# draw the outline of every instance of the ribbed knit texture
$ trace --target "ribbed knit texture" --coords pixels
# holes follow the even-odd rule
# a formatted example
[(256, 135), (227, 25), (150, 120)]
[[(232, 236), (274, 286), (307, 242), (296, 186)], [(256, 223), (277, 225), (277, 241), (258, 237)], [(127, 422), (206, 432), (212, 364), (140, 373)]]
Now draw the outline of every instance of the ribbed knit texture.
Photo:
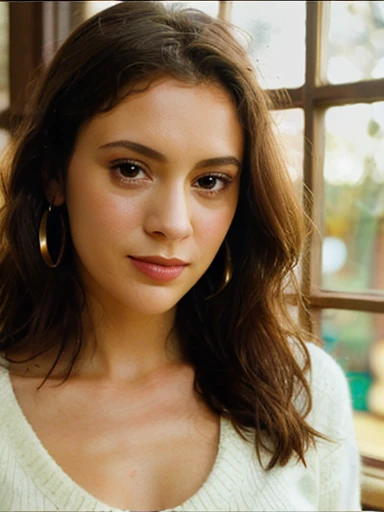
[[(309, 450), (306, 455), (307, 468), (293, 459), (284, 467), (276, 467), (270, 471), (264, 471), (257, 460), (254, 446), (240, 438), (228, 420), (220, 419), (220, 440), (216, 461), (206, 481), (196, 494), (171, 511), (261, 511), (360, 510), (360, 497), (358, 485), (359, 463), (354, 436), (351, 405), (347, 382), (342, 371), (333, 359), (316, 346), (309, 344), (313, 368), (311, 383), (314, 407), (308, 419), (314, 428), (337, 441), (333, 443), (318, 441), (316, 447)], [(40, 442), (17, 403), (7, 371), (0, 368), (0, 511), (121, 511), (99, 501), (75, 483), (55, 462)], [(301, 406), (298, 398), (297, 407)]]

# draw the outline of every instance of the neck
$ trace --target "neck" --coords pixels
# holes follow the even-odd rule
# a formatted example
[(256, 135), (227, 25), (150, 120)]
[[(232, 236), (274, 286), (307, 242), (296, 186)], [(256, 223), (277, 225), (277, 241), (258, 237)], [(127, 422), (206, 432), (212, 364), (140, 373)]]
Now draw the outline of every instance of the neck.
[(161, 314), (151, 316), (132, 313), (123, 308), (115, 307), (107, 311), (92, 300), (84, 319), (85, 333), (84, 345), (85, 349), (81, 359), (77, 374), (81, 376), (115, 379), (134, 380), (182, 360), (178, 348), (177, 334), (173, 328), (176, 308)]
[[(83, 314), (83, 329), (82, 350), (73, 370), (72, 376), (76, 376), (80, 378), (116, 381), (132, 381), (150, 376), (184, 362), (180, 349), (178, 337), (174, 326), (176, 307), (166, 312), (156, 315), (141, 315), (130, 311), (116, 303), (107, 309), (88, 295), (88, 306)], [(31, 354), (6, 354), (17, 363), (9, 365), (11, 372), (31, 377), (44, 378), (50, 369), (57, 355), (56, 348), (31, 361), (21, 362), (31, 357)], [(72, 350), (64, 353), (50, 378), (61, 380), (65, 376), (68, 364), (72, 356)]]

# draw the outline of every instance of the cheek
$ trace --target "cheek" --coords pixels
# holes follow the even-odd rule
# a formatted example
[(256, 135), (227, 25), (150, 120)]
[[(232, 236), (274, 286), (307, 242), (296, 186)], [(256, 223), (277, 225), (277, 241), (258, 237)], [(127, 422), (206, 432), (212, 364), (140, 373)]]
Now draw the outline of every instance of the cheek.
[(221, 240), (219, 246), (224, 239), (231, 225), (236, 212), (239, 196), (239, 187), (237, 183), (237, 186), (232, 188), (221, 208), (217, 210), (206, 211), (203, 217), (203, 225), (204, 237), (208, 240), (216, 241)]
[(95, 244), (102, 244), (107, 241), (109, 245), (104, 245), (104, 249), (114, 246), (122, 242), (141, 225), (141, 209), (135, 200), (129, 201), (118, 197), (114, 198), (109, 197), (101, 201), (96, 198), (92, 198), (84, 204), (86, 208), (84, 212), (79, 215), (71, 217), (71, 229), (77, 231), (79, 236), (84, 236), (88, 241), (94, 240)]
[(95, 229), (101, 232), (119, 235), (122, 237), (140, 224), (142, 219), (142, 209), (138, 200), (134, 198), (129, 199), (116, 195), (107, 195), (101, 198), (91, 197), (88, 203), (88, 213), (87, 218), (88, 224), (92, 224)]
[(235, 208), (231, 208), (215, 212), (209, 212), (202, 216), (202, 221), (199, 227), (199, 237), (205, 256), (211, 258), (219, 249), (229, 229), (235, 213)]
[(128, 200), (122, 195), (112, 193), (105, 187), (98, 187), (80, 180), (73, 180), (69, 183), (67, 197), (67, 205), (71, 228), (71, 232), (75, 243), (96, 243), (108, 240), (112, 245), (122, 240), (142, 222), (142, 213), (143, 209), (138, 198), (133, 197)]

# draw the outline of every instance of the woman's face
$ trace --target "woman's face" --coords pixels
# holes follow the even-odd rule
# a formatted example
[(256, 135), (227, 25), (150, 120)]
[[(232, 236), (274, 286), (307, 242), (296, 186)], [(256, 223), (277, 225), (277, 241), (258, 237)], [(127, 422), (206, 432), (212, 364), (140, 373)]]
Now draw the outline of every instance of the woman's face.
[(71, 232), (79, 269), (86, 291), (106, 307), (123, 307), (128, 310), (151, 315), (162, 313), (173, 308), (207, 270), (224, 240), (235, 213), (238, 199), (240, 175), (243, 152), (243, 133), (232, 101), (224, 89), (215, 84), (191, 86), (170, 78), (156, 82), (143, 92), (130, 95), (109, 112), (93, 118), (80, 129), (68, 170), (63, 197), (56, 198), (55, 204), (65, 200), (68, 211)]

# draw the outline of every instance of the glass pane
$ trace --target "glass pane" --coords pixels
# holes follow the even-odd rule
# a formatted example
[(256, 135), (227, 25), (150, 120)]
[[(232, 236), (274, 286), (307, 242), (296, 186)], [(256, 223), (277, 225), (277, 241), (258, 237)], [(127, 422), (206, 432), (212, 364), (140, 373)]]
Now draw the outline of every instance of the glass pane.
[(171, 3), (175, 3), (182, 4), (186, 7), (189, 7), (200, 10), (208, 14), (213, 17), (217, 17), (219, 9), (219, 1), (183, 1), (173, 0), (171, 1), (164, 1), (165, 4)]
[(103, 10), (115, 4), (120, 3), (117, 1), (86, 1), (85, 3), (84, 1), (85, 11), (85, 19), (86, 19)]
[[(219, 1), (175, 1), (164, 1), (161, 3), (174, 3), (183, 4), (186, 6), (201, 10), (214, 17), (216, 17), (218, 13), (219, 7)], [(85, 3), (85, 14), (86, 18), (90, 17), (98, 12), (107, 8), (115, 4), (120, 2), (117, 1), (89, 1)]]
[(8, 57), (9, 53), (9, 25), (8, 2), (0, 2), (0, 112), (9, 106), (9, 61)]
[[(273, 127), (282, 149), (285, 160), (296, 192), (297, 197), (302, 203), (303, 195), (303, 158), (304, 136), (304, 114), (303, 110), (299, 108), (289, 109), (271, 111), (272, 117), (274, 121)], [(300, 283), (302, 272), (300, 260), (295, 270), (296, 277)], [(284, 290), (288, 293), (294, 293), (294, 289), (289, 286)]]
[(384, 78), (384, 1), (331, 1), (330, 8), (326, 72), (327, 80), (333, 84), (352, 82), (369, 79)]
[(292, 109), (280, 110), (271, 112), (275, 123), (274, 126), (276, 135), (281, 144), (288, 167), (289, 172), (294, 184), (297, 193), (297, 197), (302, 201), (303, 173), (303, 158), (304, 136), (304, 114), (303, 110), (299, 108)]
[[(328, 309), (322, 311), (322, 336), (324, 347), (336, 360), (344, 370), (349, 380), (354, 408), (358, 410), (369, 410), (376, 413), (377, 400), (374, 395), (378, 382), (384, 387), (384, 315), (353, 311)], [(382, 394), (382, 405), (384, 411), (384, 394)], [(381, 365), (376, 363), (381, 360)]]
[(1, 158), (2, 152), (8, 143), (10, 139), (10, 135), (8, 131), (0, 128), (0, 156)]
[(294, 88), (299, 87), (304, 84), (305, 64), (305, 32), (306, 2), (292, 1), (283, 2), (279, 1), (234, 1), (232, 12), (232, 21), (250, 34), (252, 39), (249, 51), (256, 68), (261, 85), (266, 88)]
[(297, 324), (301, 323), (300, 322), (299, 314), (299, 310), (297, 306), (289, 305), (288, 307), (288, 311), (293, 322), (294, 322)]
[(350, 292), (367, 292), (384, 293), (384, 110), (384, 102), (328, 108), (325, 119), (326, 136), (325, 141), (324, 196), (322, 288)]

